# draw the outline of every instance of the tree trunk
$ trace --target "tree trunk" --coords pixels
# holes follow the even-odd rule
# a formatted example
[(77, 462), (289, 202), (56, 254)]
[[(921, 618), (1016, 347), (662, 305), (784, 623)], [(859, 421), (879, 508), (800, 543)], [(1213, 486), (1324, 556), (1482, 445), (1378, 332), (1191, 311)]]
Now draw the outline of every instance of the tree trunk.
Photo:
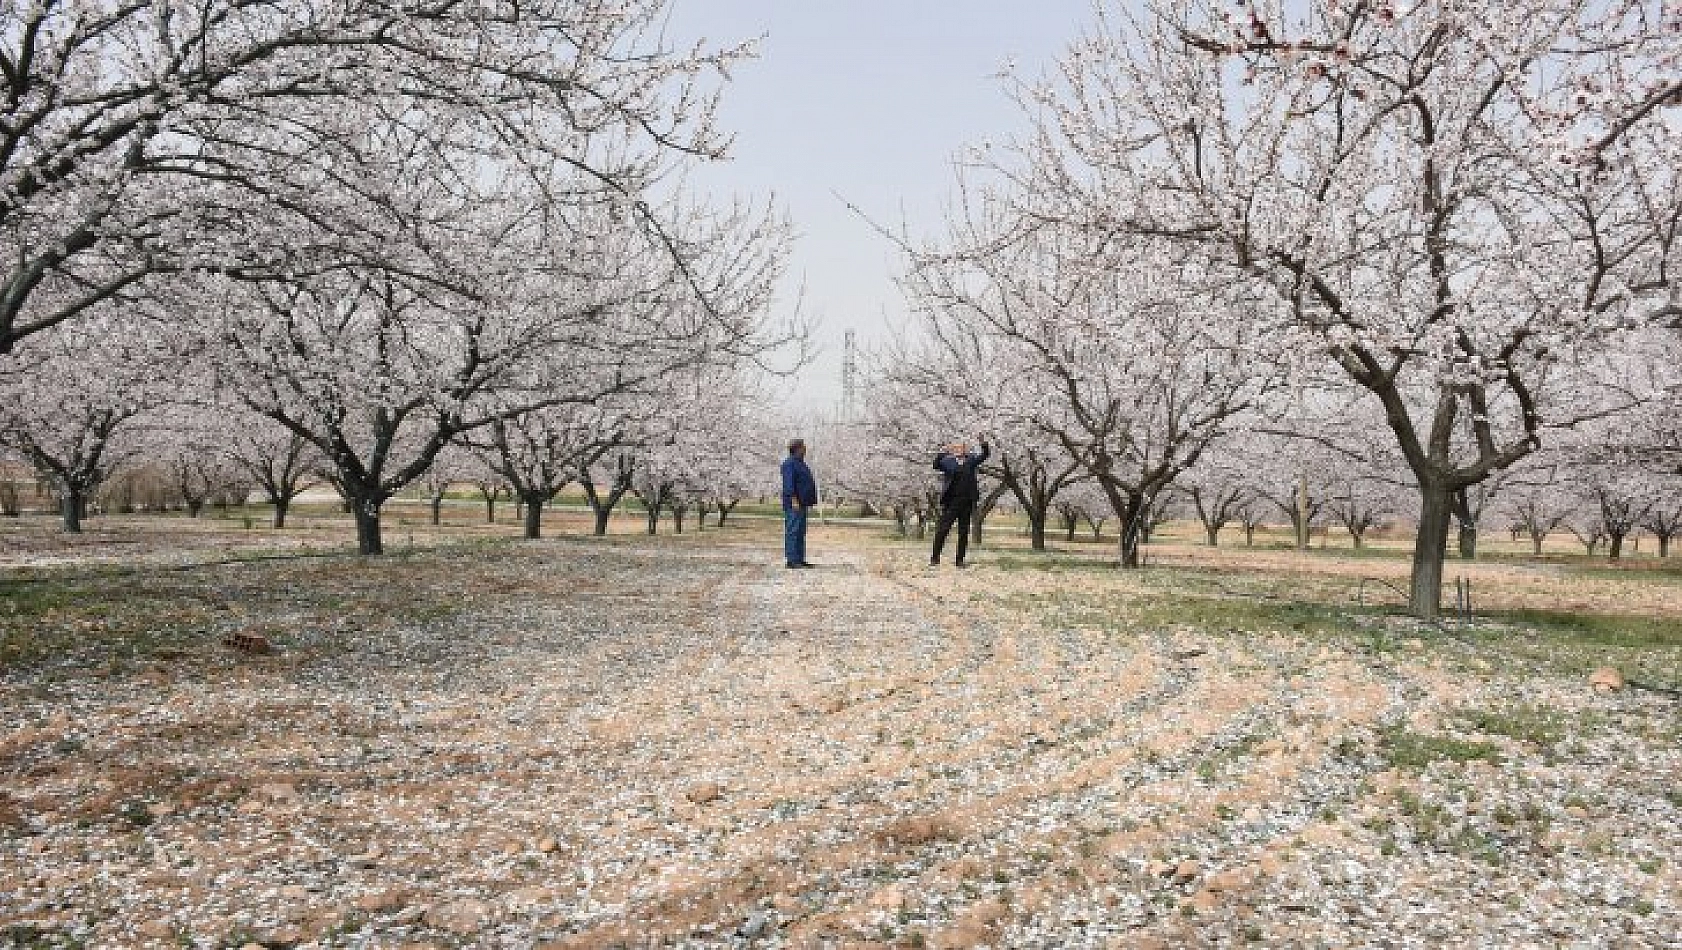
[(1477, 532), (1476, 522), (1471, 509), (1468, 490), (1463, 488), (1454, 493), (1452, 502), (1453, 512), (1458, 531), (1457, 545), (1459, 557), (1464, 560), (1474, 560), (1476, 554)]
[(1205, 521), (1205, 526), (1207, 542), (1207, 546), (1214, 547), (1218, 547), (1218, 537), (1222, 526), (1217, 524), (1211, 524)]
[(486, 523), (491, 524), (496, 524), (496, 499), (495, 495), (485, 495), (484, 497), (486, 508)]
[(1120, 567), (1124, 569), (1136, 569), (1140, 567), (1140, 551), (1143, 523), (1149, 516), (1148, 508), (1142, 496), (1129, 493), (1120, 511), (1116, 512), (1121, 522), (1118, 526)]
[(1658, 558), (1669, 558), (1669, 550), (1671, 538), (1671, 534), (1656, 534), (1658, 545)]
[(1421, 484), (1421, 514), (1412, 563), (1409, 612), (1422, 619), (1434, 620), (1440, 615), (1442, 582), (1452, 504), (1452, 494), (1443, 488)]
[(190, 517), (195, 519), (200, 517), (204, 504), (204, 500), (200, 498), (186, 500), (187, 509)]
[(976, 508), (972, 522), (971, 531), (971, 546), (978, 548), (982, 545), (983, 538), (983, 531), (985, 522), (997, 505), (1004, 493), (1009, 490), (1009, 485), (1003, 482), (999, 482), (992, 491), (983, 496)]
[(652, 536), (657, 534), (660, 509), (652, 506), (648, 506), (646, 514), (647, 521), (646, 532), (648, 535)]
[(1350, 533), (1354, 550), (1358, 551), (1364, 549), (1364, 530), (1359, 532), (1351, 530)]
[(1543, 551), (1543, 546), (1546, 535), (1533, 530), (1529, 532), (1532, 541), (1533, 555), (1538, 557), (1542, 555)]
[(1124, 522), (1119, 533), (1119, 543), (1120, 565), (1123, 569), (1136, 569), (1140, 567), (1139, 549), (1140, 545), (1140, 535), (1136, 526)]
[(1253, 523), (1244, 523), (1245, 543), (1247, 547), (1254, 547), (1254, 535), (1257, 525)]
[(533, 494), (528, 493), (522, 496), (521, 500), (523, 505), (523, 537), (528, 540), (539, 540), (542, 535), (542, 519), (544, 499), (541, 493)]
[(603, 536), (607, 535), (611, 512), (611, 508), (603, 507), (596, 507), (594, 511), (594, 534), (597, 536)]
[(70, 534), (82, 534), (82, 520), (85, 513), (85, 499), (80, 489), (66, 488), (63, 493), (60, 504), (63, 532)]
[(272, 526), (276, 530), (285, 528), (290, 503), (290, 499), (276, 497), (270, 500), (273, 507)]
[(1615, 561), (1620, 560), (1622, 556), (1622, 552), (1625, 536), (1623, 533), (1613, 533), (1609, 535), (1609, 559)]
[(1030, 508), (1028, 515), (1030, 522), (1031, 550), (1042, 552), (1047, 549), (1046, 525), (1047, 519), (1047, 512), (1042, 509), (1036, 512)]
[(381, 503), (370, 500), (359, 500), (353, 507), (355, 518), (358, 548), (358, 553), (362, 555), (374, 556), (383, 554), (383, 542), (381, 528)]
[(1310, 516), (1307, 479), (1305, 473), (1299, 475), (1295, 496), (1294, 521), (1296, 532), (1296, 546), (1299, 551), (1308, 549), (1310, 542)]
[(674, 533), (681, 535), (684, 530), (684, 526), (686, 511), (686, 507), (674, 506), (672, 510), (672, 516)]
[(442, 495), (434, 495), (430, 501), (430, 517), (431, 525), (436, 527), (441, 525), (441, 510), (443, 498)]
[(739, 502), (732, 502), (727, 505), (721, 504), (718, 508), (718, 514), (717, 527), (723, 528), (727, 518)]

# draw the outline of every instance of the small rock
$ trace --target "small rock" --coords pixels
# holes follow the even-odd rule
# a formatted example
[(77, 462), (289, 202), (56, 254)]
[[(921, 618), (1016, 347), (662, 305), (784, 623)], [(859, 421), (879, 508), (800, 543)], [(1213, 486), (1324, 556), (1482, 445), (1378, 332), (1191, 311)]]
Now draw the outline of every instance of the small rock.
[(1201, 872), (1200, 866), (1196, 861), (1188, 860), (1182, 860), (1173, 870), (1171, 880), (1177, 884), (1183, 884), (1194, 880)]
[(1566, 807), (1565, 811), (1570, 817), (1578, 819), (1586, 819), (1589, 815), (1587, 809), (1576, 805)]
[(268, 950), (262, 944), (254, 942), (249, 942), (242, 945), (238, 950)]
[(789, 894), (778, 894), (772, 898), (772, 906), (779, 914), (786, 918), (796, 917), (803, 911), (803, 905), (799, 898)]
[(478, 933), (487, 923), (491, 915), (491, 907), (480, 901), (468, 899), (455, 901), (435, 906), (426, 911), (423, 919), (427, 925), (463, 936)]
[(231, 633), (222, 640), (224, 645), (243, 652), (266, 655), (273, 652), (273, 646), (267, 637), (261, 634), (239, 631)]
[(738, 930), (739, 936), (749, 939), (755, 939), (763, 936), (770, 930), (770, 921), (764, 913), (755, 912), (747, 918)]
[(556, 839), (552, 837), (545, 837), (537, 842), (536, 848), (539, 852), (547, 854), (552, 853), (558, 850), (559, 845)]
[(717, 783), (707, 782), (694, 785), (686, 791), (685, 796), (688, 801), (697, 804), (706, 804), (718, 800), (722, 795), (722, 790)]
[(1623, 689), (1626, 685), (1624, 677), (1616, 667), (1605, 666), (1595, 670), (1589, 678), (1589, 684), (1595, 691), (1611, 692)]
[(176, 937), (177, 931), (175, 924), (167, 920), (155, 920), (142, 923), (136, 929), (136, 933), (145, 938), (156, 940), (172, 940)]
[(155, 818), (167, 817), (175, 812), (175, 806), (167, 802), (160, 802), (147, 805), (146, 812)]

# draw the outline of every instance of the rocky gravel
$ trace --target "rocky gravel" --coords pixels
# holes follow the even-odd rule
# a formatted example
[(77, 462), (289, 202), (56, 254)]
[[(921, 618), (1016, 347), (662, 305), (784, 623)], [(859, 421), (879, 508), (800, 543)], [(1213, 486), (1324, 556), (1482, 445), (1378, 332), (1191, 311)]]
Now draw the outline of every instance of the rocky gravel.
[[(5, 670), (0, 694), (0, 946), (191, 947), (1181, 947), (1676, 947), (1682, 924), (1682, 720), (1674, 698), (1567, 677), (1474, 668), (1425, 641), (1383, 653), (1287, 630), (1239, 634), (1069, 607), (1094, 589), (1133, 579), (997, 569), (933, 572), (908, 548), (832, 537), (824, 568), (792, 573), (754, 545), (700, 541), (556, 541), (413, 556), (407, 588), (368, 565), (223, 564), (172, 580), (231, 605), (190, 651), (113, 666), (75, 658)], [(276, 641), (273, 655), (248, 655), (218, 645), (228, 626), (256, 617)], [(277, 592), (342, 582), (342, 593), (313, 591), (293, 605)]]

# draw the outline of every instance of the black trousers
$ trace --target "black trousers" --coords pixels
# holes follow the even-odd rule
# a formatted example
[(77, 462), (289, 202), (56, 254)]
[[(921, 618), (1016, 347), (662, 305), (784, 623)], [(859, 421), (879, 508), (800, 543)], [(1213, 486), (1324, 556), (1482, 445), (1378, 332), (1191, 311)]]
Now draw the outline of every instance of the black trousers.
[(956, 563), (964, 563), (971, 531), (972, 518), (975, 506), (974, 501), (966, 501), (943, 506), (936, 526), (931, 561), (938, 561), (940, 557), (949, 533), (956, 522), (959, 529), (956, 552)]

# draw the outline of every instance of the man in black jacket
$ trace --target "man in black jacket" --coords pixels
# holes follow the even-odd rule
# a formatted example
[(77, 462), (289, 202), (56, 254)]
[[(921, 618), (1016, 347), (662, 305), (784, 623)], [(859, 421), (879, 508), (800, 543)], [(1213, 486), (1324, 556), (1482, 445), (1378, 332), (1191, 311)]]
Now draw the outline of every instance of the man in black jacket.
[(964, 567), (973, 514), (980, 495), (977, 470), (991, 454), (985, 438), (979, 438), (980, 453), (971, 453), (967, 444), (955, 443), (947, 446), (935, 459), (933, 467), (943, 473), (944, 484), (941, 499), (941, 513), (936, 527), (930, 564), (938, 565), (947, 536), (955, 522), (959, 528), (955, 566)]

